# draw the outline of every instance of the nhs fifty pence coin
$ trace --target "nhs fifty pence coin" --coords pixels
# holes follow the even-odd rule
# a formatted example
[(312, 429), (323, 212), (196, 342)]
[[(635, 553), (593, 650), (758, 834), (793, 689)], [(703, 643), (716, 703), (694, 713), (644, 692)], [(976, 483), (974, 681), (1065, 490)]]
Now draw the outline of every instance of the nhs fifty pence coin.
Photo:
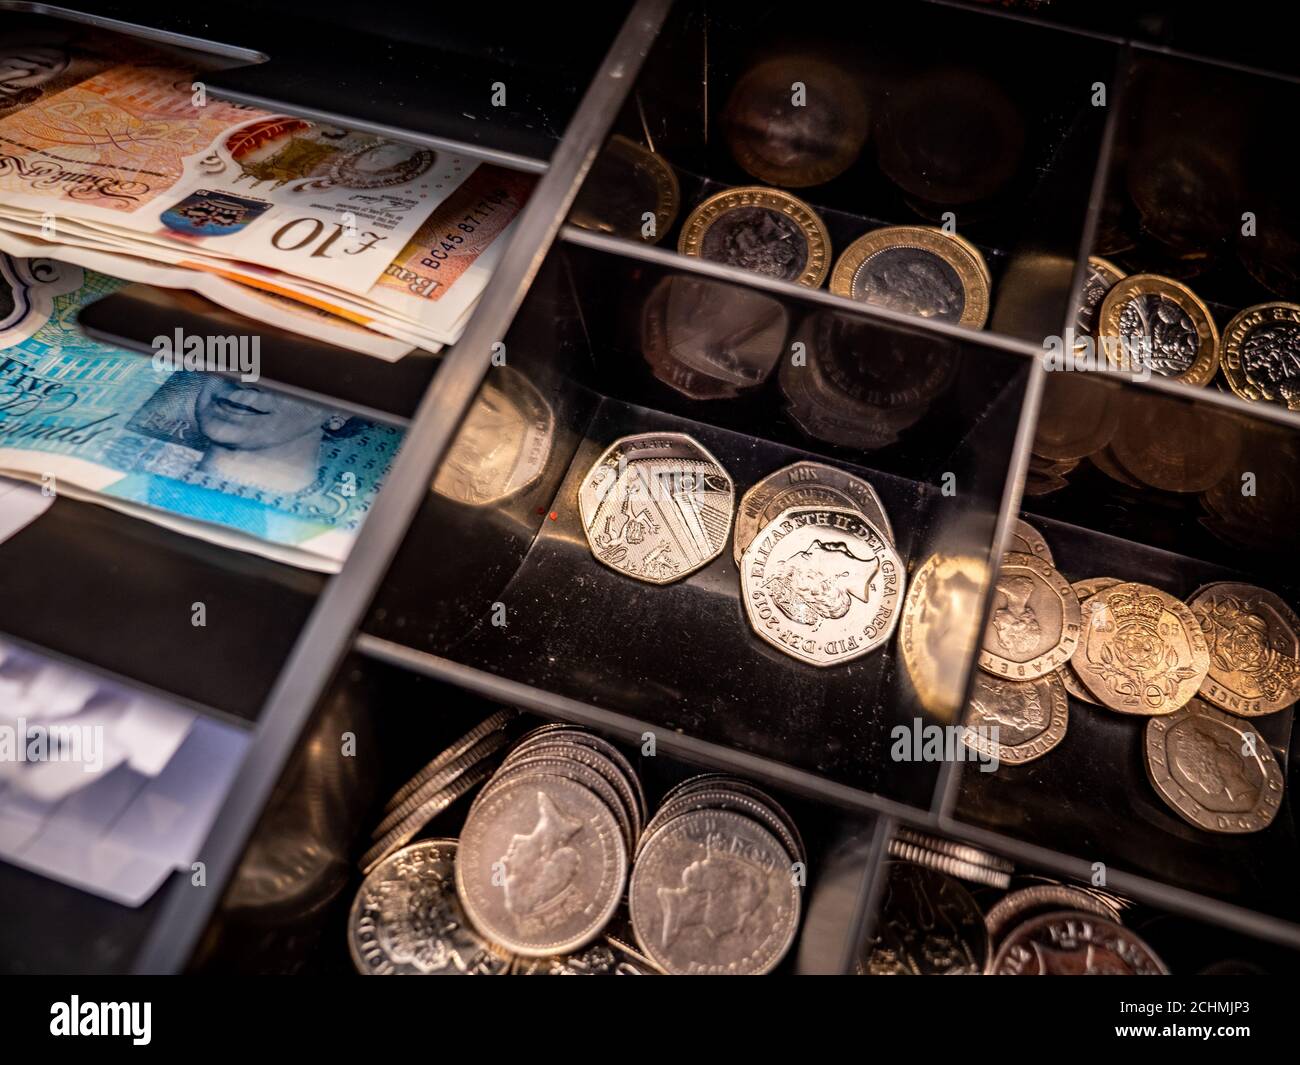
[(716, 458), (689, 435), (663, 431), (620, 438), (603, 453), (585, 477), (578, 494), (580, 514), (590, 548), (598, 560), (621, 573), (652, 584), (668, 584), (704, 566), (721, 553), (730, 531), (735, 499), (733, 482)]
[(859, 512), (844, 508), (811, 506), (789, 508), (761, 530), (745, 550), (741, 562), (742, 591), (748, 620), (758, 636), (791, 656), (820, 667), (840, 664), (875, 650), (890, 637), (898, 620), (905, 583), (905, 566), (893, 546), (875, 526)]

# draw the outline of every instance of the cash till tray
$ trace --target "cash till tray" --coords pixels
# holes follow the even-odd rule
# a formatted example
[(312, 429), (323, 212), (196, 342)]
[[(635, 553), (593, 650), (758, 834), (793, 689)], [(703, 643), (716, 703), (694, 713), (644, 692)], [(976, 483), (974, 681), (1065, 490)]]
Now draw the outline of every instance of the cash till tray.
[[(167, 331), (261, 335), (267, 380), (407, 425), (408, 442), (343, 573), (326, 579), (197, 542), (69, 499), (0, 548), (6, 581), (0, 633), (245, 724), (255, 743), (204, 849), (210, 886), (200, 893), (179, 872), (146, 906), (130, 911), (0, 865), (0, 887), (27, 919), (0, 924), (0, 962), (7, 971), (350, 971), (344, 930), (361, 852), (381, 801), (428, 758), (503, 702), (539, 718), (583, 723), (623, 746), (655, 799), (677, 780), (700, 768), (730, 771), (766, 788), (791, 809), (811, 848), (801, 933), (780, 972), (852, 972), (878, 916), (891, 839), (900, 824), (947, 834), (1015, 860), (1022, 871), (1088, 880), (1102, 862), (1111, 888), (1144, 908), (1142, 931), (1178, 972), (1205, 966), (1186, 936), (1265, 966), (1294, 964), (1300, 909), (1286, 891), (1298, 858), (1290, 795), (1269, 831), (1233, 839), (1196, 832), (1159, 804), (1142, 771), (1138, 723), (1071, 700), (1070, 732), (1059, 750), (1030, 766), (986, 774), (971, 765), (899, 762), (889, 755), (895, 727), (955, 720), (923, 707), (896, 641), (852, 666), (817, 671), (769, 650), (749, 634), (730, 550), (676, 586), (634, 586), (590, 557), (575, 513), (574, 486), (597, 453), (619, 435), (651, 428), (687, 431), (708, 445), (743, 489), (799, 457), (836, 462), (870, 479), (887, 503), (910, 576), (933, 556), (970, 558), (985, 577), (964, 622), (978, 633), (1009, 523), (1024, 509), (1072, 580), (1108, 572), (1151, 580), (1179, 597), (1224, 574), (1257, 581), (1295, 604), (1300, 590), (1294, 559), (1223, 538), (1240, 526), (1200, 522), (1199, 493), (1117, 484), (1085, 457), (1045, 494), (1033, 440), (1076, 404), (1165, 404), (1196, 424), (1231, 425), (1244, 453), (1269, 455), (1283, 475), (1295, 475), (1300, 416), (1177, 384), (1043, 373), (1035, 361), (1043, 336), (1064, 329), (1135, 150), (1142, 93), (1183, 64), (1232, 81), (1225, 109), (1291, 91), (1283, 78), (1243, 66), (1269, 55), (1224, 55), (1182, 15), (1142, 19), (1065, 5), (1017, 18), (973, 4), (909, 3), (806, 20), (792, 37), (786, 6), (647, 1), (555, 26), (540, 8), (514, 32), (473, 19), (446, 27), (413, 15), (364, 30), (304, 4), (250, 17), (240, 3), (197, 15), (149, 4), (63, 5), (62, 14), (217, 54), (212, 94), (414, 140), (544, 175), (492, 284), (458, 345), (391, 364), (267, 331), (188, 294), (132, 285), (84, 312), (86, 330), (144, 354)], [(957, 228), (982, 250), (993, 274), (994, 316), (980, 332), (909, 318), (677, 254), (678, 226), (712, 190), (750, 182), (717, 133), (730, 88), (751, 62), (781, 49), (833, 53), (885, 96), (954, 64), (991, 79), (1026, 133), (1005, 187), (954, 207)], [(767, 300), (788, 323), (787, 342), (820, 315), (844, 320), (879, 378), (901, 385), (920, 357), (943, 364), (942, 382), (888, 439), (829, 433), (783, 390), (779, 371), (725, 399), (686, 394), (647, 362), (643, 315), (657, 285), (686, 283), (729, 298)], [(550, 455), (536, 480), (509, 498), (472, 508), (429, 487), (485, 375), (523, 374), (554, 416)], [(672, 229), (654, 245), (565, 225), (593, 160), (614, 133), (651, 147), (673, 166), (681, 200)], [(941, 224), (941, 215), (886, 176), (870, 143), (844, 177), (798, 193), (826, 218), (835, 250), (877, 224)], [(199, 587), (224, 626), (198, 645), (169, 618)], [(1300, 782), (1289, 711), (1256, 722), (1283, 765), (1289, 791)], [(1225, 255), (1216, 258), (1232, 281), (1208, 293), (1219, 315), (1266, 297)], [(949, 661), (949, 683), (965, 693), (974, 655)], [(465, 812), (453, 806), (429, 831), (454, 836)], [(357, 760), (333, 758), (342, 731), (360, 737)], [(0, 3), (0, 38), (9, 19), (30, 18), (31, 5)], [(1130, 268), (1161, 270), (1164, 262), (1138, 244)], [(291, 877), (281, 877), (274, 855), (301, 856)], [(345, 39), (346, 67), (320, 40)], [(505, 83), (506, 106), (491, 107), (496, 82)], [(1107, 85), (1107, 104), (1092, 104), (1095, 82)], [(1168, 43), (1207, 53), (1172, 57)]]

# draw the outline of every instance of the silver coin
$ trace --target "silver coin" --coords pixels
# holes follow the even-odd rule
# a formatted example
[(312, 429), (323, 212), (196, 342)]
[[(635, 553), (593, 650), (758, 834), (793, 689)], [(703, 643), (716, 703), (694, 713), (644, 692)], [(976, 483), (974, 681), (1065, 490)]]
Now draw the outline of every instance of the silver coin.
[(990, 939), (996, 948), (1009, 930), (1019, 923), (1045, 912), (1069, 910), (1091, 913), (1120, 924), (1120, 913), (1103, 899), (1087, 891), (1062, 884), (1040, 884), (1010, 892), (991, 907), (984, 918)]
[(454, 878), (457, 844), (454, 840), (427, 840), (403, 848), (380, 863), (366, 877), (356, 895), (349, 914), (348, 931), (350, 953), (357, 970), (366, 975), (504, 975), (510, 970), (512, 959), (477, 934), (466, 919), (455, 890)]
[(510, 497), (536, 482), (546, 467), (554, 439), (554, 414), (548, 403), (528, 379), (511, 367), (497, 367), (483, 385), (435, 475), (433, 490), (441, 496), (472, 506), (485, 506)]
[(1014, 869), (1014, 865), (1011, 861), (977, 847), (921, 832), (904, 826), (900, 826), (895, 829), (895, 837), (903, 842), (949, 856), (960, 861), (982, 866), (991, 870), (1008, 873)]
[(578, 744), (603, 755), (617, 767), (634, 792), (640, 823), (644, 824), (648, 814), (647, 800), (639, 776), (631, 764), (618, 748), (604, 739), (581, 728), (563, 723), (552, 723), (535, 730), (521, 739), (521, 745), (542, 734), (556, 735), (567, 741)]
[(414, 839), (431, 821), (479, 784), (489, 775), (491, 767), (486, 764), (478, 764), (424, 802), (421, 806), (405, 818), (401, 823), (379, 839), (361, 858), (359, 864), (363, 872), (368, 874), (385, 858)]
[(383, 818), (372, 832), (372, 838), (378, 838), (390, 831), (432, 798), (470, 770), (492, 758), (508, 741), (504, 733), (497, 732), (486, 735), (464, 754), (446, 763), (406, 798), (386, 812)]
[(385, 805), (385, 812), (395, 808), (453, 760), (466, 754), (486, 737), (503, 728), (516, 716), (516, 710), (504, 709), (494, 713), (457, 740), (433, 759), (395, 793)]
[(571, 743), (533, 745), (526, 748), (528, 758), (551, 757), (572, 759), (586, 766), (597, 773), (613, 788), (621, 808), (620, 820), (625, 820), (630, 826), (629, 848), (634, 847), (644, 828), (640, 810), (633, 787), (616, 766), (601, 754), (583, 746)]
[(637, 954), (626, 949), (623, 944), (609, 937), (604, 938), (576, 953), (542, 958), (517, 958), (511, 975), (538, 976), (661, 975)]
[(1151, 718), (1147, 724), (1144, 747), (1146, 768), (1153, 787), (1170, 808), (1190, 824), (1211, 832), (1240, 834), (1261, 831), (1272, 823), (1280, 808), (1286, 782), (1270, 746), (1248, 720), (1224, 712), (1196, 697), (1173, 713)]
[(731, 528), (735, 498), (733, 482), (717, 460), (701, 445), (685, 433), (648, 433), (622, 438), (606, 449), (583, 480), (578, 493), (580, 513), (590, 549), (600, 562), (628, 576), (653, 584), (671, 583), (706, 565), (721, 553)]
[(797, 851), (796, 859), (807, 864), (807, 852), (797, 825), (785, 808), (767, 793), (747, 782), (719, 773), (705, 773), (691, 777), (670, 789), (663, 797), (660, 804), (661, 810), (679, 796), (705, 790), (720, 789), (735, 792), (761, 803), (771, 811), (780, 821), (788, 835), (794, 839)]
[(745, 550), (741, 563), (741, 580), (746, 612), (752, 628), (762, 639), (797, 659), (818, 666), (836, 665), (871, 652), (888, 640), (897, 622), (905, 584), (904, 564), (893, 547), (870, 521), (854, 510), (829, 507), (795, 507), (785, 511), (761, 530)]
[(988, 958), (988, 939), (982, 912), (968, 891), (953, 876), (907, 861), (889, 862), (888, 878), (874, 935), (866, 946), (859, 970), (865, 975), (981, 975)]
[(497, 786), (471, 812), (463, 828), (456, 868), (457, 891), (474, 926), (490, 939), (515, 955), (535, 957), (571, 953), (593, 941), (608, 923), (622, 896), (627, 876), (628, 853), (614, 813), (593, 791), (566, 778), (523, 776)]
[(785, 848), (775, 836), (753, 820), (736, 812), (706, 809), (687, 812), (665, 823), (648, 837), (635, 866), (629, 890), (629, 908), (637, 942), (653, 962), (669, 974), (757, 975), (772, 971), (792, 946), (799, 923), (801, 899)]
[(1085, 912), (1063, 911), (1032, 918), (1019, 924), (1006, 935), (990, 968), (992, 975), (1169, 975), (1166, 966), (1138, 936), (1116, 923)]
[(787, 855), (787, 865), (792, 867), (799, 859), (797, 842), (774, 812), (763, 803), (730, 790), (717, 789), (691, 792), (680, 795), (668, 803), (662, 804), (649, 831), (654, 831), (660, 826), (688, 812), (702, 809), (735, 811), (749, 817), (765, 828), (781, 841)]
[(888, 845), (888, 853), (891, 858), (920, 865), (937, 872), (993, 887), (1004, 889), (1010, 885), (1010, 874), (983, 865), (963, 860), (942, 852), (933, 850), (898, 839), (891, 839)]
[(579, 783), (603, 802), (617, 821), (626, 851), (630, 854), (635, 844), (633, 823), (617, 792), (598, 771), (572, 758), (534, 756), (530, 754), (513, 763), (503, 766), (477, 797), (471, 807), (471, 812), (489, 799), (496, 790), (516, 780), (549, 777), (558, 777)]
[(736, 514), (733, 547), (734, 560), (739, 564), (745, 549), (760, 530), (787, 509), (799, 506), (827, 506), (860, 511), (892, 545), (894, 538), (893, 531), (878, 494), (866, 480), (820, 462), (799, 462), (772, 473), (750, 488), (742, 498)]

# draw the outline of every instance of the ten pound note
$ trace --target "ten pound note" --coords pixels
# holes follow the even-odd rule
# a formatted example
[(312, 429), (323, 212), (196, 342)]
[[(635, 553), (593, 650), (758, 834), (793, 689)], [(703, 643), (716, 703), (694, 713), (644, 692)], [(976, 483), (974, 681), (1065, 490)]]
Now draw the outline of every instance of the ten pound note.
[(207, 540), (307, 568), (329, 572), (338, 571), (401, 442), (402, 432), (231, 376), (169, 368), (146, 356), (122, 351), (84, 337), (75, 324), (80, 307), (119, 288), (121, 281), (50, 259), (21, 260), (0, 253), (0, 472), (35, 481), (59, 494), (85, 498)]
[(500, 255), (512, 223), (531, 191), (533, 178), (431, 149), (209, 98), (195, 74), (152, 56), (90, 62), (73, 47), (45, 47), (0, 54), (0, 82), (23, 86), (11, 101), (0, 95), (0, 249), (16, 256), (51, 256), (140, 282), (193, 289), (236, 311), (317, 336), (325, 319), (328, 339), (390, 360), (417, 346), (433, 350), (457, 340)]

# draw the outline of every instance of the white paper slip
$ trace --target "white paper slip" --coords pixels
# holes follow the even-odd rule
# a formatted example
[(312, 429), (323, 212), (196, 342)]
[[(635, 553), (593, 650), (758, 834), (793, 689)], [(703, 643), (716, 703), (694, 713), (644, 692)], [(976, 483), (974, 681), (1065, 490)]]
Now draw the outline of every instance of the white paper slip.
[(4, 542), (44, 513), (54, 501), (54, 496), (44, 494), (40, 488), (31, 484), (0, 476), (0, 543)]

